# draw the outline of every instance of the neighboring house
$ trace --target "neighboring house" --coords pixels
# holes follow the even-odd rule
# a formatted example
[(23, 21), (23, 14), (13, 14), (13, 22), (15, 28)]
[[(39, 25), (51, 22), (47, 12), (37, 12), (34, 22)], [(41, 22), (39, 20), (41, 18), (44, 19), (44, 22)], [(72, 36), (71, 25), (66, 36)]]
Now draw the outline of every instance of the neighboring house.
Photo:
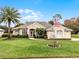
[(1, 38), (4, 33), (4, 30), (2, 29), (0, 29), (0, 36)]
[(24, 25), (22, 25), (18, 27), (14, 28), (13, 33), (13, 35), (24, 35), (28, 34), (29, 37), (34, 37), (35, 34), (36, 36), (36, 29), (38, 28), (42, 28), (46, 29), (47, 34), (46, 32), (46, 34), (48, 39), (57, 38), (69, 38), (67, 39), (71, 38), (71, 32), (72, 30), (61, 25), (62, 26), (57, 27), (46, 22), (43, 22), (35, 21), (33, 22), (28, 22)]

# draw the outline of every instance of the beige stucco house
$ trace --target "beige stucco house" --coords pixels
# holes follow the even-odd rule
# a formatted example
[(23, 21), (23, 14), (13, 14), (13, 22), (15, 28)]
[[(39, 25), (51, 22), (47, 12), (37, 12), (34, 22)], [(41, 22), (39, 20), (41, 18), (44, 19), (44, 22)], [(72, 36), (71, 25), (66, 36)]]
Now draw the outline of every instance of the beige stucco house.
[(33, 37), (35, 33), (36, 36), (36, 29), (38, 28), (42, 28), (46, 29), (46, 34), (48, 39), (56, 38), (54, 39), (59, 38), (57, 39), (62, 38), (68, 39), (66, 38), (70, 39), (71, 37), (71, 32), (72, 30), (68, 28), (61, 25), (58, 27), (57, 27), (46, 22), (43, 22), (36, 21), (32, 22), (28, 22), (24, 25), (22, 25), (18, 27), (14, 28), (13, 33), (13, 35), (24, 35), (28, 34), (29, 37)]

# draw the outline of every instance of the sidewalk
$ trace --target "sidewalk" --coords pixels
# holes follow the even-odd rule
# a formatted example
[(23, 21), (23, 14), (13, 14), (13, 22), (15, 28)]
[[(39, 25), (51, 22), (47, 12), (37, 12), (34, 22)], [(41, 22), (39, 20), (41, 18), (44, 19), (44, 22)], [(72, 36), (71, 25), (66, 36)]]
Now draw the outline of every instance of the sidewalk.
[(79, 59), (79, 58), (30, 58), (33, 59)]
[(79, 59), (79, 58), (30, 58), (33, 59)]

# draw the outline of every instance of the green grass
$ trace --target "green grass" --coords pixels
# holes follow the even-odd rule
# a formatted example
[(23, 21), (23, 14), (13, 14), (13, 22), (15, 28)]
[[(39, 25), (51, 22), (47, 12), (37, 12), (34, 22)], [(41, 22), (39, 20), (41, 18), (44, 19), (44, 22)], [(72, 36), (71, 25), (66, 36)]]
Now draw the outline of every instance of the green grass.
[(38, 40), (32, 40), (24, 38), (16, 38), (16, 40), (4, 40), (0, 39), (0, 58), (13, 58), (28, 57), (56, 57), (54, 56), (61, 57), (70, 57), (71, 56), (72, 57), (79, 56), (79, 42), (74, 42), (67, 40), (60, 40), (59, 43), (63, 46), (59, 48), (52, 48), (47, 46), (49, 45), (46, 45), (52, 43), (52, 41), (50, 40), (36, 39)]
[(79, 34), (72, 34), (72, 38), (79, 38)]

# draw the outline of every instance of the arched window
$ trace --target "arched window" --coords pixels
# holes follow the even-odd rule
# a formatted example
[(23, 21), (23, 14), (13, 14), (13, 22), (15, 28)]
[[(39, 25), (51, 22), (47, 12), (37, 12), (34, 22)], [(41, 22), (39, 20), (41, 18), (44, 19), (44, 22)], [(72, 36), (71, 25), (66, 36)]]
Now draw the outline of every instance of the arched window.
[(57, 38), (62, 38), (63, 36), (63, 31), (61, 30), (57, 30)]

